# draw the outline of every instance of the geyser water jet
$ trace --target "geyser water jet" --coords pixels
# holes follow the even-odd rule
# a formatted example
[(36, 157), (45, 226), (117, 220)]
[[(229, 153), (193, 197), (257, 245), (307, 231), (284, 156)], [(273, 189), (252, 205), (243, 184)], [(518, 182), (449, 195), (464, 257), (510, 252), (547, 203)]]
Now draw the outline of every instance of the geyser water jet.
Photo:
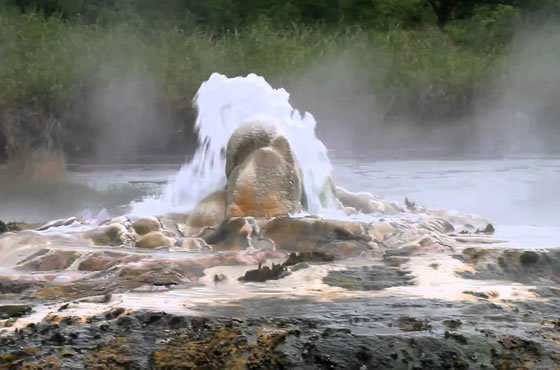
[(275, 125), (279, 132), (287, 137), (303, 175), (303, 184), (307, 199), (309, 213), (318, 214), (323, 210), (336, 207), (336, 200), (328, 185), (332, 170), (326, 147), (315, 135), (316, 122), (312, 114), (306, 112), (302, 114), (291, 106), (288, 92), (282, 88), (274, 89), (263, 77), (252, 74), (242, 77), (230, 78), (215, 72), (199, 89), (194, 100), (194, 105), (198, 112), (195, 127), (198, 137), (198, 147), (192, 159), (182, 167), (176, 175), (164, 188), (161, 197), (146, 199), (133, 205), (131, 213), (135, 215), (154, 214), (191, 210), (205, 196), (217, 190), (224, 188), (226, 184), (225, 167), (225, 153), (228, 141), (235, 130), (244, 122), (255, 119), (264, 120)]

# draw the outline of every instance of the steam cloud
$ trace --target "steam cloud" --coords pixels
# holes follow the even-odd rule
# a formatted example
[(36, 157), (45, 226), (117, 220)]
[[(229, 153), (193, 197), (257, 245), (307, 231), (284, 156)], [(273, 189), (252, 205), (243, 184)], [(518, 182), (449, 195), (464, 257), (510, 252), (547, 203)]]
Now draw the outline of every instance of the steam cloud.
[(429, 156), (459, 158), (467, 156), (486, 157), (500, 157), (518, 154), (550, 154), (559, 152), (560, 126), (560, 25), (548, 25), (539, 29), (517, 30), (510, 50), (491, 67), (493, 79), (474, 91), (470, 112), (460, 118), (450, 119), (443, 122), (422, 122), (412, 115), (403, 114), (396, 119), (388, 120), (388, 105), (381, 102), (369, 81), (387, 72), (387, 61), (381, 53), (375, 66), (360, 64), (354, 54), (346, 52), (321, 61), (302, 73), (297, 80), (286, 88), (292, 93), (292, 100), (300, 109), (312, 112), (318, 121), (319, 135), (329, 148), (352, 157), (363, 155), (376, 158), (391, 157), (404, 158), (431, 157)]

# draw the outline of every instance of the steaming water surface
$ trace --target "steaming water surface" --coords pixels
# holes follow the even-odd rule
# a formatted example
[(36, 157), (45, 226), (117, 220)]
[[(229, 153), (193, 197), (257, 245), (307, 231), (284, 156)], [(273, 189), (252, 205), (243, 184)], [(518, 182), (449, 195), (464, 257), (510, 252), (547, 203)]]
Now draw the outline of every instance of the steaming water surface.
[(560, 199), (557, 193), (560, 182), (560, 158), (519, 158), (495, 160), (407, 160), (374, 162), (362, 159), (340, 159), (335, 161), (335, 175), (338, 183), (343, 184), (353, 191), (370, 191), (384, 198), (402, 203), (405, 196), (416, 203), (432, 209), (453, 209), (477, 214), (488, 219), (497, 226), (496, 238), (508, 240), (512, 246), (529, 247), (547, 247), (560, 246)]
[[(508, 240), (510, 245), (524, 247), (547, 247), (560, 246), (560, 198), (557, 193), (560, 182), (560, 158), (518, 158), (495, 160), (391, 160), (376, 161), (374, 159), (341, 157), (334, 155), (333, 160), (335, 182), (353, 191), (367, 191), (402, 204), (405, 198), (432, 209), (452, 209), (476, 214), (488, 219), (497, 226), (496, 238)], [(80, 214), (86, 217), (100, 218), (119, 215), (128, 211), (128, 204), (133, 199), (139, 200), (147, 194), (156, 195), (161, 193), (164, 184), (176, 174), (182, 162), (179, 157), (175, 163), (155, 164), (134, 164), (114, 166), (102, 165), (72, 165), (70, 174), (72, 179), (89, 187), (80, 190), (85, 198), (96, 192), (95, 201), (86, 199), (77, 202), (77, 196), (62, 203), (57, 199), (34, 197), (25, 202), (0, 209), (0, 219), (34, 221), (39, 222), (60, 217), (68, 217)], [(50, 217), (36, 212), (39, 208), (51, 211)]]
[[(405, 198), (432, 209), (452, 209), (476, 214), (488, 219), (497, 226), (496, 238), (509, 241), (508, 245), (524, 247), (549, 247), (560, 246), (560, 198), (557, 193), (560, 182), (560, 157), (528, 158), (515, 158), (495, 160), (377, 160), (365, 157), (356, 158), (331, 155), (336, 183), (353, 191), (367, 191), (402, 204)], [(164, 163), (116, 165), (96, 165), (76, 164), (70, 166), (70, 179), (87, 186), (71, 189), (72, 196), (68, 196), (69, 190), (61, 187), (54, 196), (43, 191), (26, 194), (14, 194), (18, 192), (29, 192), (30, 189), (11, 189), (10, 199), (4, 199), (0, 208), (0, 219), (34, 222), (43, 222), (52, 219), (80, 215), (87, 218), (100, 218), (119, 215), (128, 212), (130, 201), (161, 193), (165, 183), (175, 175), (183, 162), (180, 157)]]

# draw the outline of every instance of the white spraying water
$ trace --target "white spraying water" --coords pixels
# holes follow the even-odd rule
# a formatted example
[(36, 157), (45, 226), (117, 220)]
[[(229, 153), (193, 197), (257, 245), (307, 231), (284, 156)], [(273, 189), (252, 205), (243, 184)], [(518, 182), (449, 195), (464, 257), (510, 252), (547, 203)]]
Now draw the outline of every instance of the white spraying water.
[(325, 145), (315, 136), (316, 121), (310, 113), (301, 114), (290, 105), (288, 92), (281, 88), (277, 89), (272, 88), (263, 77), (252, 74), (242, 77), (229, 78), (221, 74), (213, 73), (208, 80), (201, 85), (193, 101), (198, 113), (194, 128), (198, 134), (198, 147), (191, 161), (183, 165), (179, 172), (165, 187), (161, 196), (157, 198), (148, 198), (132, 205), (131, 215), (160, 215), (165, 213), (191, 210), (202, 198), (219, 189), (223, 189), (226, 183), (225, 168), (225, 153), (228, 141), (235, 130), (244, 122), (255, 119), (262, 120), (274, 125), (288, 140), (302, 172), (305, 193), (307, 198), (309, 212), (317, 214), (336, 205), (328, 185), (328, 180), (331, 175), (332, 168)]

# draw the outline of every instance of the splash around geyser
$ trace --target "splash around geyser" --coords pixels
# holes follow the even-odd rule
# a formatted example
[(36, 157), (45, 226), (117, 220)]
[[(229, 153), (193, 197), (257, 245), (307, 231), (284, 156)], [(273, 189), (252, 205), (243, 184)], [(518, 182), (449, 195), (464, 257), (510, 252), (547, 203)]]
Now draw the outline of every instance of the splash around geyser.
[(332, 170), (332, 166), (327, 154), (327, 147), (315, 136), (316, 121), (311, 113), (301, 113), (290, 104), (290, 94), (283, 88), (274, 89), (263, 77), (251, 73), (245, 77), (228, 77), (218, 73), (213, 73), (208, 80), (201, 85), (193, 101), (198, 114), (195, 124), (195, 130), (198, 136), (198, 147), (194, 155), (167, 184), (163, 190), (161, 196), (147, 198), (132, 205), (131, 215), (136, 216), (149, 214), (158, 215), (173, 212), (184, 212), (193, 209), (199, 201), (213, 192), (224, 188), (226, 181), (225, 167), (226, 163), (226, 150), (228, 142), (235, 130), (248, 121), (259, 121), (274, 126), (288, 141), (302, 175), (303, 190), (306, 196), (308, 213), (319, 214), (326, 210), (337, 207), (335, 197), (328, 185)]

